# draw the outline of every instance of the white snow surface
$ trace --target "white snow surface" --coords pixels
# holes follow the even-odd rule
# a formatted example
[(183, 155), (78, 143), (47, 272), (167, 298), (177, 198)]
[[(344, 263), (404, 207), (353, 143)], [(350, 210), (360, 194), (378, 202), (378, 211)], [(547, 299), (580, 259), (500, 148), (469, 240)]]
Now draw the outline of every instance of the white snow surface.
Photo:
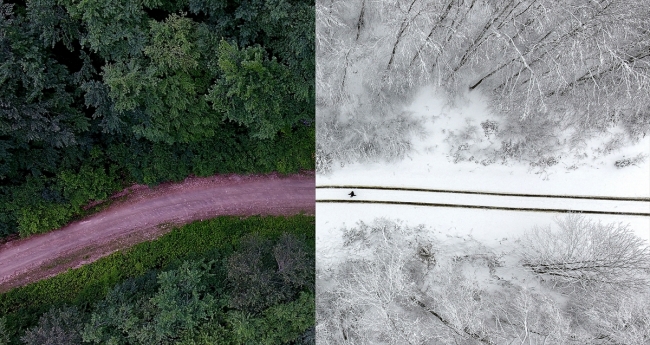
[[(337, 167), (331, 174), (317, 176), (317, 185), (379, 185), (399, 187), (417, 187), (437, 189), (568, 195), (639, 197), (650, 197), (650, 158), (640, 164), (618, 169), (613, 162), (624, 157), (633, 157), (640, 153), (650, 155), (650, 134), (635, 144), (614, 151), (607, 155), (602, 155), (592, 152), (602, 146), (604, 139), (594, 138), (587, 143), (586, 151), (588, 158), (574, 158), (569, 165), (566, 161), (547, 168), (541, 173), (527, 165), (514, 163), (504, 165), (497, 163), (486, 166), (465, 161), (455, 164), (448, 158), (450, 146), (445, 140), (449, 131), (459, 131), (469, 121), (479, 127), (481, 122), (490, 119), (496, 121), (500, 120), (489, 112), (487, 99), (477, 91), (467, 94), (465, 102), (452, 108), (444, 98), (437, 96), (434, 89), (429, 87), (421, 90), (407, 109), (416, 117), (423, 118), (426, 132), (425, 136), (414, 140), (414, 151), (405, 159), (398, 162), (384, 162), (369, 164), (349, 164), (342, 168)], [(578, 169), (567, 169), (572, 165), (576, 165)]]
[[(405, 159), (399, 162), (364, 164), (352, 164), (339, 168), (326, 175), (317, 174), (316, 186), (349, 185), (424, 188), (434, 189), (529, 194), (599, 196), (650, 198), (650, 158), (639, 164), (618, 169), (613, 165), (616, 160), (641, 154), (650, 155), (650, 135), (634, 144), (604, 154), (598, 150), (608, 138), (598, 138), (589, 140), (582, 155), (539, 171), (524, 164), (510, 163), (504, 165), (497, 163), (485, 166), (468, 162), (453, 163), (449, 156), (450, 144), (445, 141), (449, 132), (459, 130), (468, 123), (477, 125), (488, 119), (498, 121), (498, 117), (489, 113), (487, 98), (476, 92), (469, 93), (462, 104), (452, 107), (431, 88), (423, 88), (406, 110), (423, 119), (428, 134), (414, 141), (414, 151)], [(316, 223), (317, 267), (321, 268), (336, 264), (343, 252), (342, 227), (354, 227), (360, 220), (369, 223), (379, 217), (402, 220), (407, 226), (423, 224), (443, 238), (465, 241), (475, 240), (497, 251), (511, 247), (513, 241), (525, 231), (537, 226), (544, 227), (553, 226), (554, 218), (563, 216), (556, 213), (528, 212), (401, 205), (318, 203), (318, 200), (348, 198), (348, 190), (324, 190), (317, 190)], [(536, 202), (535, 207), (553, 208), (590, 207), (597, 210), (650, 212), (648, 202), (633, 205), (625, 202), (607, 203), (590, 200), (571, 200), (547, 199)], [(650, 242), (650, 216), (587, 215), (588, 218), (606, 223), (627, 223), (638, 236)], [(422, 201), (424, 193), (357, 190), (358, 199), (383, 200)], [(431, 202), (491, 204), (494, 197), (440, 194)], [(507, 206), (528, 207), (533, 201), (527, 198), (501, 197), (497, 200)], [(482, 145), (494, 145), (487, 138)]]
[(650, 217), (650, 201), (606, 200), (578, 199), (534, 197), (486, 195), (481, 195), (435, 192), (379, 190), (355, 190), (356, 197), (352, 198), (348, 197), (349, 189), (316, 189), (316, 200), (351, 200), (357, 202), (370, 200), (375, 201), (429, 203), (452, 205), (491, 206), (509, 208), (519, 208), (565, 210), (578, 212), (582, 211), (639, 213)]

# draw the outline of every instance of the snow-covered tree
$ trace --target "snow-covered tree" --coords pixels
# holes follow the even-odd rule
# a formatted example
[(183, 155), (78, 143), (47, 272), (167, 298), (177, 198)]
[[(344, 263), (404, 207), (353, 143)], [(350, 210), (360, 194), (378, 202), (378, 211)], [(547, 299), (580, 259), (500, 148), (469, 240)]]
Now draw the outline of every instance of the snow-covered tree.
[[(350, 117), (373, 118), (379, 123), (390, 111), (377, 110), (389, 105), (402, 104), (420, 87), (432, 84), (445, 91), (453, 98), (469, 90), (479, 89), (492, 96), (494, 109), (505, 117), (510, 126), (499, 133), (505, 140), (524, 141), (527, 135), (550, 141), (562, 130), (570, 128), (578, 138), (585, 138), (617, 125), (625, 128), (630, 140), (634, 141), (650, 132), (650, 21), (650, 8), (645, 1), (633, 0), (567, 0), (498, 0), (492, 1), (470, 0), (317, 0), (316, 89), (317, 104), (322, 107), (338, 108), (341, 119), (346, 120)], [(316, 111), (320, 121), (335, 121), (325, 115), (327, 111)], [(346, 136), (360, 136), (357, 131), (349, 130)], [(536, 127), (539, 122), (552, 124), (541, 129)], [(528, 146), (541, 146), (538, 141), (532, 140)], [(539, 155), (539, 150), (530, 150), (529, 155)], [(327, 143), (322, 143), (325, 152), (329, 152)]]

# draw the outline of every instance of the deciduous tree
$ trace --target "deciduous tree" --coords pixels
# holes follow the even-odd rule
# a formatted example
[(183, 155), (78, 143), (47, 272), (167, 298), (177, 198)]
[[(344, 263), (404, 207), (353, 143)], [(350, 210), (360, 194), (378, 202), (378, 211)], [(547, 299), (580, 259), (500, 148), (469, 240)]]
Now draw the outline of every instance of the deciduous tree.
[(51, 309), (40, 317), (38, 325), (27, 330), (21, 339), (26, 345), (59, 345), (78, 344), (82, 342), (80, 331), (83, 325), (83, 321), (82, 314), (74, 307), (63, 307)]
[(557, 220), (558, 229), (544, 228), (536, 228), (522, 237), (520, 252), (523, 265), (535, 273), (544, 276), (559, 287), (574, 289), (578, 288), (591, 290), (605, 284), (613, 288), (630, 289), (647, 289), (649, 282), (647, 272), (650, 268), (650, 249), (644, 240), (635, 235), (631, 228), (623, 224), (595, 222), (579, 215), (572, 215)]

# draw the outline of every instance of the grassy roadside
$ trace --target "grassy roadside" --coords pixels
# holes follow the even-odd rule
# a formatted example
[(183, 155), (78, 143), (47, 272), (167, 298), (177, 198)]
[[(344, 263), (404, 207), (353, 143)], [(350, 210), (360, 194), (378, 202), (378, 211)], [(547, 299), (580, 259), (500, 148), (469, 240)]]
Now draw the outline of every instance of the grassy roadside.
[(117, 145), (102, 149), (96, 148), (86, 162), (79, 169), (62, 171), (52, 176), (28, 177), (24, 184), (13, 186), (0, 185), (0, 239), (19, 233), (21, 237), (28, 237), (33, 234), (48, 232), (61, 227), (70, 222), (106, 208), (114, 201), (109, 197), (135, 183), (153, 186), (165, 182), (179, 182), (191, 175), (201, 177), (232, 173), (244, 174), (277, 172), (281, 174), (288, 174), (314, 169), (315, 129), (312, 125), (299, 127), (292, 131), (278, 136), (275, 140), (257, 141), (247, 137), (241, 138), (236, 136), (214, 139), (210, 142), (195, 143), (191, 145), (168, 145), (158, 144), (134, 148)]
[(237, 246), (242, 236), (254, 233), (271, 240), (279, 238), (281, 234), (286, 233), (305, 238), (310, 250), (314, 251), (314, 217), (298, 215), (290, 217), (263, 217), (257, 216), (245, 218), (233, 217), (220, 217), (205, 221), (192, 223), (175, 229), (156, 240), (139, 244), (126, 250), (120, 251), (87, 265), (23, 287), (13, 289), (0, 295), (0, 317), (6, 316), (7, 328), (9, 332), (14, 333), (35, 325), (39, 317), (51, 307), (65, 304), (75, 306), (83, 311), (89, 311), (92, 305), (104, 298), (115, 285), (130, 278), (139, 277), (156, 270), (162, 270), (176, 267), (186, 260), (199, 260), (218, 252), (218, 257), (227, 257)]

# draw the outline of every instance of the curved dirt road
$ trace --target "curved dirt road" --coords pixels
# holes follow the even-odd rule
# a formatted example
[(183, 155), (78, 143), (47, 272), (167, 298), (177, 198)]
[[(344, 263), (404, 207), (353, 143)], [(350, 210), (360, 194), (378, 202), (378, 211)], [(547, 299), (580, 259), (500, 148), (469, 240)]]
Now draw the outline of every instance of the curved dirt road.
[(63, 271), (92, 261), (133, 244), (158, 237), (172, 228), (161, 224), (181, 224), (222, 215), (289, 215), (301, 213), (315, 214), (315, 181), (313, 173), (308, 173), (281, 177), (276, 174), (256, 176), (223, 175), (205, 178), (191, 178), (177, 184), (165, 184), (152, 189), (140, 185), (123, 201), (115, 203), (107, 209), (55, 231), (7, 243), (0, 246), (0, 291), (48, 277)]

